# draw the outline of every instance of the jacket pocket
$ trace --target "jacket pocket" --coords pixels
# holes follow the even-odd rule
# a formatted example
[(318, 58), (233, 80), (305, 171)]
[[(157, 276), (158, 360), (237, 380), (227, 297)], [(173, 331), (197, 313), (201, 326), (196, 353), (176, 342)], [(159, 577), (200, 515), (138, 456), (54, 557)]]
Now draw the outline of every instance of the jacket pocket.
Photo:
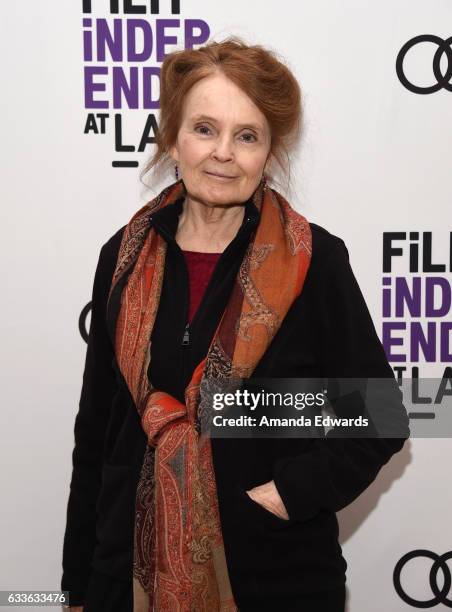
[(283, 519), (265, 508), (259, 503), (250, 497), (244, 488), (240, 486), (237, 486), (237, 493), (246, 512), (253, 516), (254, 520), (260, 521), (272, 529), (283, 529), (292, 525), (295, 521), (290, 518), (288, 519)]

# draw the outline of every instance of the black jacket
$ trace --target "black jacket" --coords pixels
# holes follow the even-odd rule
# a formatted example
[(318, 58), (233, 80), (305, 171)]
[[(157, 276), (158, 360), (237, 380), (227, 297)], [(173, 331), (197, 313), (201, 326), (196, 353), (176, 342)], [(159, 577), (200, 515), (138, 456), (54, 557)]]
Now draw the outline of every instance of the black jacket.
[[(300, 595), (344, 585), (346, 566), (339, 543), (336, 512), (348, 505), (368, 487), (384, 464), (402, 448), (406, 438), (326, 438), (211, 439), (225, 551), (234, 595), (238, 606), (244, 598)], [(118, 293), (107, 313), (106, 301), (125, 225), (102, 246), (94, 280), (91, 321), (79, 409), (75, 423), (75, 443), (63, 554), (62, 589), (70, 591), (70, 604), (83, 604), (91, 568), (122, 579), (132, 578), (134, 509), (135, 493), (147, 441), (134, 403), (116, 363), (113, 347), (114, 327), (119, 308)], [(257, 378), (338, 377), (394, 377), (348, 259), (348, 252), (343, 241), (312, 222), (312, 259), (301, 295), (296, 299), (252, 376)], [(150, 375), (153, 385), (184, 401), (184, 390), (197, 364), (204, 358), (230, 292), (246, 248), (259, 221), (259, 212), (250, 199), (247, 203), (242, 227), (221, 256), (190, 327), (190, 345), (182, 345), (188, 310), (188, 278), (183, 254), (174, 239), (183, 199), (152, 214), (151, 222), (168, 242), (162, 293), (152, 337)], [(289, 521), (278, 518), (248, 497), (244, 491), (273, 479), (289, 514)], [(408, 419), (399, 394), (391, 407), (405, 423), (408, 437)], [(347, 412), (346, 402), (333, 406), (338, 416)]]

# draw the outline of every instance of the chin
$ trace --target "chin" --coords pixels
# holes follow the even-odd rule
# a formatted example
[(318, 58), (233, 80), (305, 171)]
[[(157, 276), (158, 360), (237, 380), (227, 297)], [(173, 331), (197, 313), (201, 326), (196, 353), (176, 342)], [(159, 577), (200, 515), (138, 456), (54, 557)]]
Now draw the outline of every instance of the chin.
[(221, 188), (201, 190), (193, 190), (187, 189), (189, 195), (194, 199), (198, 199), (215, 205), (228, 204), (233, 204), (241, 201), (242, 199), (240, 190), (232, 189), (227, 186)]

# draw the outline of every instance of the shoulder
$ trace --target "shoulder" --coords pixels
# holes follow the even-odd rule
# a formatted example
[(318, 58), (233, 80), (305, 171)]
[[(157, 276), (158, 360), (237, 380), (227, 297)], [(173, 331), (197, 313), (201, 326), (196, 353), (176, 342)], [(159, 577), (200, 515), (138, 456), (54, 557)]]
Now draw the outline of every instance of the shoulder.
[(108, 283), (111, 281), (116, 265), (123, 234), (127, 226), (125, 224), (111, 236), (107, 240), (101, 247), (98, 262), (98, 270), (104, 281)]
[(119, 250), (123, 235), (127, 225), (124, 225), (119, 229), (102, 245), (102, 250), (106, 258), (112, 258), (116, 260)]
[(343, 239), (317, 224), (310, 223), (312, 235), (312, 254), (307, 281), (323, 294), (327, 295), (333, 304), (335, 297), (349, 301), (353, 300), (363, 302), (363, 297), (349, 255), (348, 249)]
[(309, 222), (312, 238), (312, 251), (311, 266), (315, 268), (323, 268), (332, 259), (345, 257), (348, 261), (348, 250), (342, 238), (332, 233), (322, 226), (315, 223)]

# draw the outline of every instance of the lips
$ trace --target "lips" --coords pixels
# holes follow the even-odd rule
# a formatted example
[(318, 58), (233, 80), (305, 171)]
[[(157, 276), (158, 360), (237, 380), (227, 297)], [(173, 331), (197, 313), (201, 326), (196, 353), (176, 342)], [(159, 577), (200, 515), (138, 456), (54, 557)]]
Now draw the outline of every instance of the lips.
[(206, 171), (207, 174), (215, 176), (222, 178), (237, 178), (234, 176), (226, 175), (219, 173)]

